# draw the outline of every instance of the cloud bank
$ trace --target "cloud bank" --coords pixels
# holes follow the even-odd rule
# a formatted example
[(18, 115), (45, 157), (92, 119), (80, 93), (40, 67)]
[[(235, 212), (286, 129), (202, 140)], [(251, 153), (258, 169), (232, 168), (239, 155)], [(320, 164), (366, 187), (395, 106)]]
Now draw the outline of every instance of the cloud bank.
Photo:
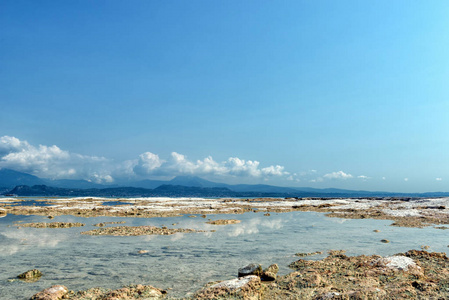
[(128, 178), (171, 177), (179, 175), (184, 175), (230, 177), (235, 177), (251, 179), (262, 179), (266, 180), (273, 177), (282, 178), (293, 177), (283, 166), (277, 165), (262, 167), (259, 161), (241, 159), (237, 157), (230, 157), (226, 161), (218, 162), (209, 156), (201, 160), (192, 161), (182, 154), (173, 151), (167, 159), (160, 158), (158, 154), (147, 152), (140, 154), (137, 159), (118, 162), (102, 157), (81, 155), (64, 150), (55, 145), (51, 146), (40, 145), (34, 146), (15, 137), (3, 136), (0, 140), (0, 168), (7, 168), (32, 174), (42, 178), (61, 179), (83, 179), (98, 183), (112, 183), (118, 178), (124, 177)]
[(8, 136), (4, 136), (0, 138), (0, 168), (8, 168), (23, 172), (29, 173), (40, 177), (56, 179), (66, 178), (87, 179), (98, 183), (109, 182), (113, 180), (109, 172), (110, 168), (109, 165), (110, 161), (103, 157), (87, 156), (71, 153), (61, 149), (57, 145), (49, 146), (42, 145), (36, 146), (31, 145), (26, 141), (22, 141), (17, 138)]
[[(172, 152), (166, 157), (162, 158), (157, 154), (150, 152), (144, 152), (134, 159), (119, 162), (103, 157), (83, 155), (64, 150), (55, 145), (50, 146), (42, 145), (36, 146), (12, 136), (2, 136), (0, 140), (0, 168), (7, 168), (32, 174), (42, 178), (59, 179), (81, 179), (104, 184), (118, 182), (122, 179), (126, 180), (155, 179), (168, 179), (181, 175), (188, 175), (199, 176), (223, 182), (235, 181), (252, 183), (273, 180), (278, 183), (290, 184), (303, 181), (317, 183), (355, 180), (364, 181), (371, 180), (371, 177), (363, 175), (356, 176), (341, 170), (320, 175), (316, 170), (293, 172), (286, 171), (284, 166), (276, 165), (262, 166), (259, 161), (242, 159), (237, 157), (230, 157), (223, 161), (216, 161), (210, 156), (197, 160), (191, 160), (186, 156), (177, 152)], [(442, 179), (437, 177), (437, 181)]]

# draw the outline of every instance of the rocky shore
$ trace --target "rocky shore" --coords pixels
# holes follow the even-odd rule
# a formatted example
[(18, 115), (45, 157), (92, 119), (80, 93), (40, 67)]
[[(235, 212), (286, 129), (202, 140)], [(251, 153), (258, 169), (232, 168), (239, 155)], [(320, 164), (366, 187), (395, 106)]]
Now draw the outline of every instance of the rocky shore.
[[(449, 295), (449, 260), (445, 253), (411, 250), (405, 253), (400, 253), (393, 256), (381, 257), (376, 255), (346, 256), (343, 251), (330, 251), (326, 258), (316, 261), (300, 259), (290, 264), (293, 272), (283, 276), (276, 276), (278, 265), (272, 265), (264, 270), (260, 265), (252, 264), (238, 270), (239, 277), (225, 281), (208, 283), (192, 296), (182, 299), (246, 299), (250, 300), (261, 299), (373, 299), (447, 299)], [(67, 287), (55, 285), (36, 294), (31, 299), (42, 300), (70, 299), (74, 300), (89, 299), (115, 300), (122, 299), (175, 299), (170, 297), (169, 292), (147, 285), (134, 285), (115, 290), (96, 288), (78, 292), (70, 291)]]
[[(116, 205), (103, 205), (108, 199), (98, 198), (47, 199), (35, 201), (45, 201), (50, 206), (12, 206), (9, 198), (2, 198), (0, 202), (0, 209), (2, 214), (31, 215), (42, 215), (50, 218), (60, 215), (69, 215), (85, 217), (110, 216), (125, 217), (140, 217), (144, 218), (159, 217), (169, 217), (185, 215), (238, 214), (249, 212), (261, 212), (267, 216), (274, 212), (278, 213), (294, 211), (311, 211), (327, 213), (327, 217), (332, 217), (352, 219), (362, 219), (369, 218), (373, 219), (394, 220), (393, 226), (416, 227), (422, 227), (436, 225), (438, 229), (447, 229), (445, 225), (449, 225), (449, 198), (429, 198), (424, 199), (418, 198), (414, 199), (408, 198), (346, 198), (338, 199), (316, 198), (272, 198), (238, 199), (168, 198), (164, 199), (154, 198), (115, 199)], [(23, 200), (14, 198), (15, 203)]]
[[(300, 253), (296, 254), (300, 259), (290, 264), (291, 273), (283, 276), (277, 275), (277, 267), (271, 266), (265, 269), (256, 264), (251, 267), (246, 266), (236, 272), (235, 277), (225, 281), (206, 284), (203, 288), (185, 299), (449, 299), (449, 260), (445, 253), (427, 252), (424, 245), (422, 250), (413, 250), (387, 257), (375, 255), (367, 256), (346, 256), (344, 251), (330, 251), (328, 256), (321, 260), (311, 260), (305, 258), (320, 252)], [(392, 226), (418, 227), (432, 226), (439, 230), (448, 229), (449, 219), (449, 198), (416, 199), (400, 198), (330, 199), (317, 198), (259, 199), (169, 199), (162, 200), (150, 199), (117, 199), (117, 206), (103, 205), (104, 199), (98, 198), (75, 199), (45, 199), (52, 206), (10, 206), (7, 201), (0, 201), (1, 210), (8, 214), (37, 215), (52, 217), (60, 215), (89, 216), (154, 217), (188, 215), (206, 217), (213, 214), (232, 214), (249, 212), (260, 213), (269, 218), (271, 213), (278, 213), (294, 211), (312, 211), (326, 213), (327, 217), (353, 219), (375, 219), (392, 220)], [(109, 290), (98, 288), (75, 292), (64, 286), (53, 286), (35, 295), (31, 299), (157, 299), (161, 298), (172, 299), (169, 292), (147, 285), (134, 285), (115, 290)], [(82, 233), (92, 235), (120, 235), (124, 236), (153, 234), (168, 235), (179, 232), (184, 233), (203, 232), (199, 230), (148, 226), (104, 226), (123, 222), (96, 223), (99, 228)], [(53, 228), (65, 228), (75, 224), (54, 223), (29, 223), (17, 225), (22, 227)], [(210, 220), (206, 223), (217, 225), (235, 224), (234, 220)], [(120, 202), (128, 203), (120, 206)]]

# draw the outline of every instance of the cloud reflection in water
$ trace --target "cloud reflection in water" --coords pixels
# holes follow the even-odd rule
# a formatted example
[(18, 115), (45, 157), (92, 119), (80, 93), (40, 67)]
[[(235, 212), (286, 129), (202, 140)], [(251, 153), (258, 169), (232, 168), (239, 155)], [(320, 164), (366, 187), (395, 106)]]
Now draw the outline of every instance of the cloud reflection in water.
[(30, 231), (22, 229), (12, 229), (5, 230), (0, 236), (0, 256), (11, 255), (21, 251), (24, 251), (31, 248), (37, 248), (55, 247), (62, 241), (67, 239), (67, 236), (63, 234), (53, 233), (48, 233), (39, 231)]
[(232, 231), (227, 234), (230, 236), (236, 236), (248, 234), (255, 234), (259, 233), (259, 228), (264, 227), (272, 229), (279, 229), (283, 227), (283, 220), (279, 219), (275, 220), (264, 220), (259, 218), (257, 219), (252, 219), (248, 221), (245, 221), (239, 224)]

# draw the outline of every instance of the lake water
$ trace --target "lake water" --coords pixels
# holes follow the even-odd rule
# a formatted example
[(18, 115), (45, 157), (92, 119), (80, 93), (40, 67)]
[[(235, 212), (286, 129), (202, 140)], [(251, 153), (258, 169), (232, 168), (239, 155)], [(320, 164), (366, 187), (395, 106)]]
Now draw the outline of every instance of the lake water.
[[(288, 212), (265, 216), (261, 213), (249, 213), (237, 215), (208, 215), (206, 220), (199, 215), (195, 219), (187, 216), (166, 218), (133, 218), (105, 217), (85, 218), (70, 216), (59, 216), (51, 220), (41, 216), (20, 216), (8, 215), (0, 219), (0, 299), (28, 299), (34, 294), (52, 285), (61, 284), (72, 290), (80, 290), (98, 286), (116, 289), (128, 284), (146, 284), (169, 290), (169, 295), (177, 297), (188, 296), (208, 282), (236, 278), (238, 269), (252, 262), (259, 263), (266, 267), (274, 262), (280, 266), (280, 274), (289, 273), (288, 264), (298, 259), (294, 253), (324, 251), (323, 255), (314, 256), (309, 259), (322, 259), (328, 250), (345, 249), (348, 255), (373, 254), (390, 255), (427, 245), (431, 247), (429, 251), (448, 252), (448, 231), (430, 227), (422, 229), (391, 227), (391, 221), (366, 219), (360, 220), (329, 218), (320, 213), (310, 212)], [(96, 228), (93, 224), (111, 221), (123, 221), (127, 223), (112, 226), (164, 225), (170, 228), (189, 228), (207, 230), (216, 230), (216, 232), (175, 234), (170, 236), (150, 236), (122, 237), (81, 235), (80, 232)], [(60, 229), (18, 228), (19, 222), (85, 222), (85, 227)], [(17, 275), (33, 268), (39, 269), (45, 275), (33, 284), (14, 279)], [(209, 218), (213, 220), (222, 219), (239, 219), (242, 223), (222, 226), (206, 224)], [(381, 238), (391, 240), (388, 244), (380, 243)], [(144, 254), (138, 254), (138, 250), (149, 250)], [(375, 229), (382, 231), (376, 234)]]

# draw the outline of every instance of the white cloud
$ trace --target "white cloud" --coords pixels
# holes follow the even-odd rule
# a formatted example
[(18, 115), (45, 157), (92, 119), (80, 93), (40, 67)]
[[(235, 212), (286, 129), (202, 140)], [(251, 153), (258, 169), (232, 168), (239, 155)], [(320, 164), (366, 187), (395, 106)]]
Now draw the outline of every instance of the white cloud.
[(135, 173), (140, 175), (149, 174), (161, 166), (164, 162), (164, 161), (159, 158), (159, 156), (150, 152), (145, 152), (139, 156), (139, 158), (136, 164), (133, 169)]
[(30, 145), (25, 141), (21, 141), (18, 139), (14, 137), (6, 136), (4, 136), (0, 138), (0, 155), (4, 156), (3, 155), (15, 152), (19, 152), (23, 150), (31, 148), (30, 147)]
[(194, 161), (190, 160), (184, 155), (173, 151), (167, 159), (163, 159), (157, 154), (150, 152), (143, 153), (135, 159), (117, 162), (101, 157), (81, 155), (64, 150), (55, 145), (51, 146), (40, 145), (36, 146), (31, 145), (26, 141), (22, 141), (14, 137), (5, 136), (0, 138), (0, 168), (8, 168), (29, 173), (43, 178), (62, 179), (82, 179), (98, 183), (111, 183), (116, 178), (126, 178), (171, 177), (179, 175), (192, 175), (201, 176), (208, 175), (226, 180), (226, 177), (266, 180), (274, 177), (298, 181), (296, 173), (291, 174), (285, 170), (284, 166), (278, 165), (271, 165), (262, 167), (259, 161), (241, 159), (237, 157), (231, 157), (224, 161), (220, 162), (215, 161), (211, 156)]
[(408, 178), (404, 178), (404, 182), (405, 180), (406, 182), (410, 180)]
[(366, 180), (370, 179), (370, 177), (363, 175), (358, 176), (356, 177), (362, 180), (362, 181), (366, 181)]
[(236, 157), (232, 157), (228, 159), (228, 160), (225, 164), (228, 169), (230, 174), (232, 175), (241, 176), (248, 175), (252, 177), (259, 177), (261, 174), (261, 170), (260, 172), (259, 165), (260, 163), (257, 161), (253, 161), (249, 160), (247, 161), (240, 159)]
[(0, 138), (0, 168), (9, 168), (20, 171), (30, 173), (39, 177), (57, 179), (64, 178), (85, 179), (89, 179), (95, 182), (109, 182), (113, 180), (108, 171), (108, 160), (102, 157), (88, 156), (73, 153), (60, 149), (57, 145), (50, 146), (40, 145), (36, 147), (30, 144), (26, 141), (22, 141), (14, 137), (4, 136)]
[(442, 178), (436, 178), (436, 181), (442, 181)]
[(350, 174), (346, 173), (342, 171), (337, 171), (339, 172), (334, 172), (326, 174), (323, 177), (327, 179), (343, 179), (343, 180), (352, 178), (354, 177)]
[(272, 166), (264, 168), (262, 168), (262, 174), (270, 176), (278, 176), (289, 175), (289, 173), (284, 171), (284, 167), (279, 165), (275, 165), (277, 166)]

